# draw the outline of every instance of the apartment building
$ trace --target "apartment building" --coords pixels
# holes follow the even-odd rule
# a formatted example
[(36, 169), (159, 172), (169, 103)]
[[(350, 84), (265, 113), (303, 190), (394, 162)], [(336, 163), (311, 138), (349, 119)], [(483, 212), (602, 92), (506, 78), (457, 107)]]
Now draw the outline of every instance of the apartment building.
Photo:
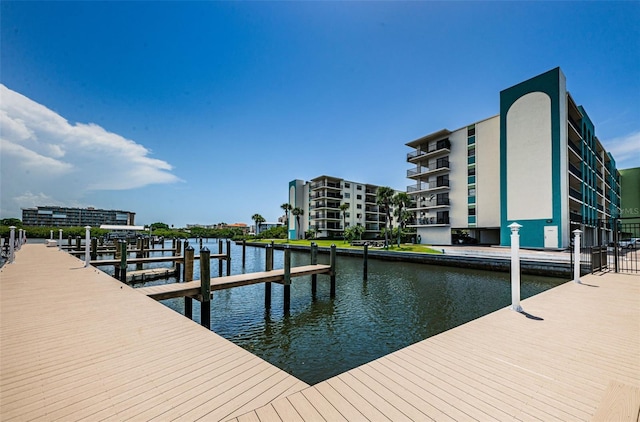
[(556, 68), (500, 92), (500, 114), (453, 131), (444, 129), (407, 143), (414, 150), (407, 154), (407, 161), (414, 166), (406, 174), (413, 183), (406, 191), (416, 199), (415, 224), (421, 243), (438, 244), (451, 244), (457, 233), (465, 233), (478, 243), (510, 245), (510, 231), (508, 225), (515, 221), (523, 226), (520, 232), (522, 247), (547, 248), (567, 248), (570, 243), (571, 231), (580, 228), (588, 245), (612, 240), (611, 222), (620, 209), (620, 176), (612, 156), (605, 150), (595, 134), (595, 128), (584, 108), (577, 105), (566, 88), (566, 79), (560, 68)]
[[(310, 229), (315, 229), (317, 238), (330, 238), (340, 236), (346, 227), (358, 225), (366, 228), (362, 238), (368, 239), (376, 238), (386, 226), (384, 210), (380, 209), (376, 202), (376, 192), (379, 186), (345, 180), (341, 178), (323, 175), (306, 182), (298, 179), (289, 182), (289, 203), (293, 208), (298, 207), (305, 212), (298, 218), (291, 214), (289, 218), (289, 239), (295, 239), (304, 238), (306, 233)], [(342, 204), (349, 204), (344, 215), (340, 208)]]
[(75, 208), (52, 206), (39, 206), (31, 208), (22, 208), (22, 219), (23, 225), (28, 226), (70, 227), (77, 226), (87, 226), (98, 227), (101, 225), (134, 225), (135, 213), (129, 211), (97, 209), (92, 207), (86, 208)]

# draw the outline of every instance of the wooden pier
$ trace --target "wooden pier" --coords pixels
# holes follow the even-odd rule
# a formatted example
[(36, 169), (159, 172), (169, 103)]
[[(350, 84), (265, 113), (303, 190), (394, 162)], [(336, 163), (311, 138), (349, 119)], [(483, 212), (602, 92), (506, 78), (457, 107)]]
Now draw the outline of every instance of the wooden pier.
[(293, 421), (502, 421), (637, 421), (640, 413), (640, 276), (609, 274), (582, 276), (582, 285), (570, 282), (522, 301), (523, 314), (505, 308), (310, 387), (305, 384), (133, 289), (63, 252), (30, 243), (17, 252), (16, 262), (0, 269), (0, 421), (45, 420), (130, 420)]
[[(216, 278), (211, 278), (210, 285), (210, 290), (213, 291), (248, 285), (272, 282), (284, 284), (284, 269), (261, 272), (249, 273)], [(179, 297), (196, 297), (200, 295), (201, 284), (200, 280), (178, 283), (172, 283), (154, 286), (144, 287), (136, 289), (139, 292), (157, 300), (161, 300)], [(318, 274), (329, 274), (331, 270), (331, 265), (316, 264), (291, 268), (290, 277), (297, 277)]]

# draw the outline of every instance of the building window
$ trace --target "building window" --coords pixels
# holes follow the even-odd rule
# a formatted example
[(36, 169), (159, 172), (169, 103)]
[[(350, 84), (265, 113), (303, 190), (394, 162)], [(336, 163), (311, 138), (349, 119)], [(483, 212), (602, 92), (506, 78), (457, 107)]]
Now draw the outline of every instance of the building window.
[(350, 188), (350, 183), (345, 183), (344, 186), (346, 188)]
[(358, 190), (362, 190), (362, 186), (361, 185), (357, 185), (356, 188)]
[(468, 190), (468, 196), (476, 196), (476, 191), (475, 187), (469, 187)]
[(475, 146), (468, 148), (468, 155), (469, 157), (474, 156), (475, 156)]
[(476, 214), (476, 209), (474, 206), (473, 208), (469, 208), (468, 211), (468, 215), (471, 216), (475, 216)]
[(475, 166), (473, 166), (468, 168), (468, 176), (475, 176), (476, 172)]
[(350, 193), (344, 193), (344, 198), (350, 198)]
[(362, 199), (362, 195), (358, 194), (357, 196), (357, 200), (361, 200)]
[(356, 207), (358, 209), (362, 209), (362, 204), (357, 204)]
[(362, 214), (360, 213), (358, 213), (357, 216), (358, 219), (361, 219), (362, 218)]
[(468, 132), (467, 136), (474, 136), (476, 132), (476, 130), (475, 125), (470, 125), (472, 126), (468, 126)]

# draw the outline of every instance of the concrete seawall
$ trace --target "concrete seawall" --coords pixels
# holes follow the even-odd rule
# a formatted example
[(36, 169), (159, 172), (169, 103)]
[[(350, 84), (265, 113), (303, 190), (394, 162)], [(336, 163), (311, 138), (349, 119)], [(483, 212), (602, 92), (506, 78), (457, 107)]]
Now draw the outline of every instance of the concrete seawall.
[[(500, 256), (474, 256), (455, 254), (433, 254), (409, 252), (395, 252), (373, 249), (369, 249), (368, 254), (369, 258), (390, 261), (420, 263), (424, 264), (479, 269), (492, 271), (509, 272), (511, 264), (510, 257), (508, 250)], [(572, 266), (568, 260), (558, 260), (528, 259), (521, 256), (520, 261), (521, 271), (525, 274), (572, 278)], [(363, 257), (363, 250), (341, 248), (337, 243), (337, 255), (356, 257)], [(309, 251), (309, 246), (278, 244), (274, 244), (274, 249), (283, 249), (287, 246), (292, 250)], [(250, 242), (246, 246), (265, 247), (269, 244), (258, 242)], [(329, 253), (329, 247), (318, 247), (319, 253)], [(583, 267), (582, 273), (587, 275), (588, 271)]]

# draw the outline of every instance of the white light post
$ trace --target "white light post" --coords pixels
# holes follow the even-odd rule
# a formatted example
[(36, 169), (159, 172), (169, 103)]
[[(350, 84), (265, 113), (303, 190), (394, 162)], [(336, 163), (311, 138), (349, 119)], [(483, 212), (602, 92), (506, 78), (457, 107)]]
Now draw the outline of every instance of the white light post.
[(58, 249), (61, 250), (62, 240), (62, 236), (63, 230), (61, 229), (59, 229), (59, 238)]
[(53, 230), (50, 230), (50, 240), (53, 240)]
[(581, 236), (582, 230), (577, 229), (572, 232), (574, 235), (574, 275), (573, 282), (577, 283), (581, 283), (580, 276), (580, 260), (581, 262), (580, 254), (580, 250)]
[(22, 230), (24, 229), (19, 229), (18, 232), (18, 236), (16, 244), (16, 250), (20, 250), (21, 249), (22, 241)]
[(89, 267), (90, 255), (90, 232), (91, 226), (85, 226), (86, 233), (85, 234), (85, 267)]
[(515, 222), (508, 226), (511, 230), (511, 280), (512, 302), (511, 309), (517, 312), (522, 312), (522, 308), (520, 305), (520, 262), (519, 255), (520, 239), (519, 231), (522, 226)]
[(15, 231), (16, 227), (14, 226), (10, 226), (9, 250), (9, 252), (8, 263), (12, 263), (14, 262), (15, 250)]

